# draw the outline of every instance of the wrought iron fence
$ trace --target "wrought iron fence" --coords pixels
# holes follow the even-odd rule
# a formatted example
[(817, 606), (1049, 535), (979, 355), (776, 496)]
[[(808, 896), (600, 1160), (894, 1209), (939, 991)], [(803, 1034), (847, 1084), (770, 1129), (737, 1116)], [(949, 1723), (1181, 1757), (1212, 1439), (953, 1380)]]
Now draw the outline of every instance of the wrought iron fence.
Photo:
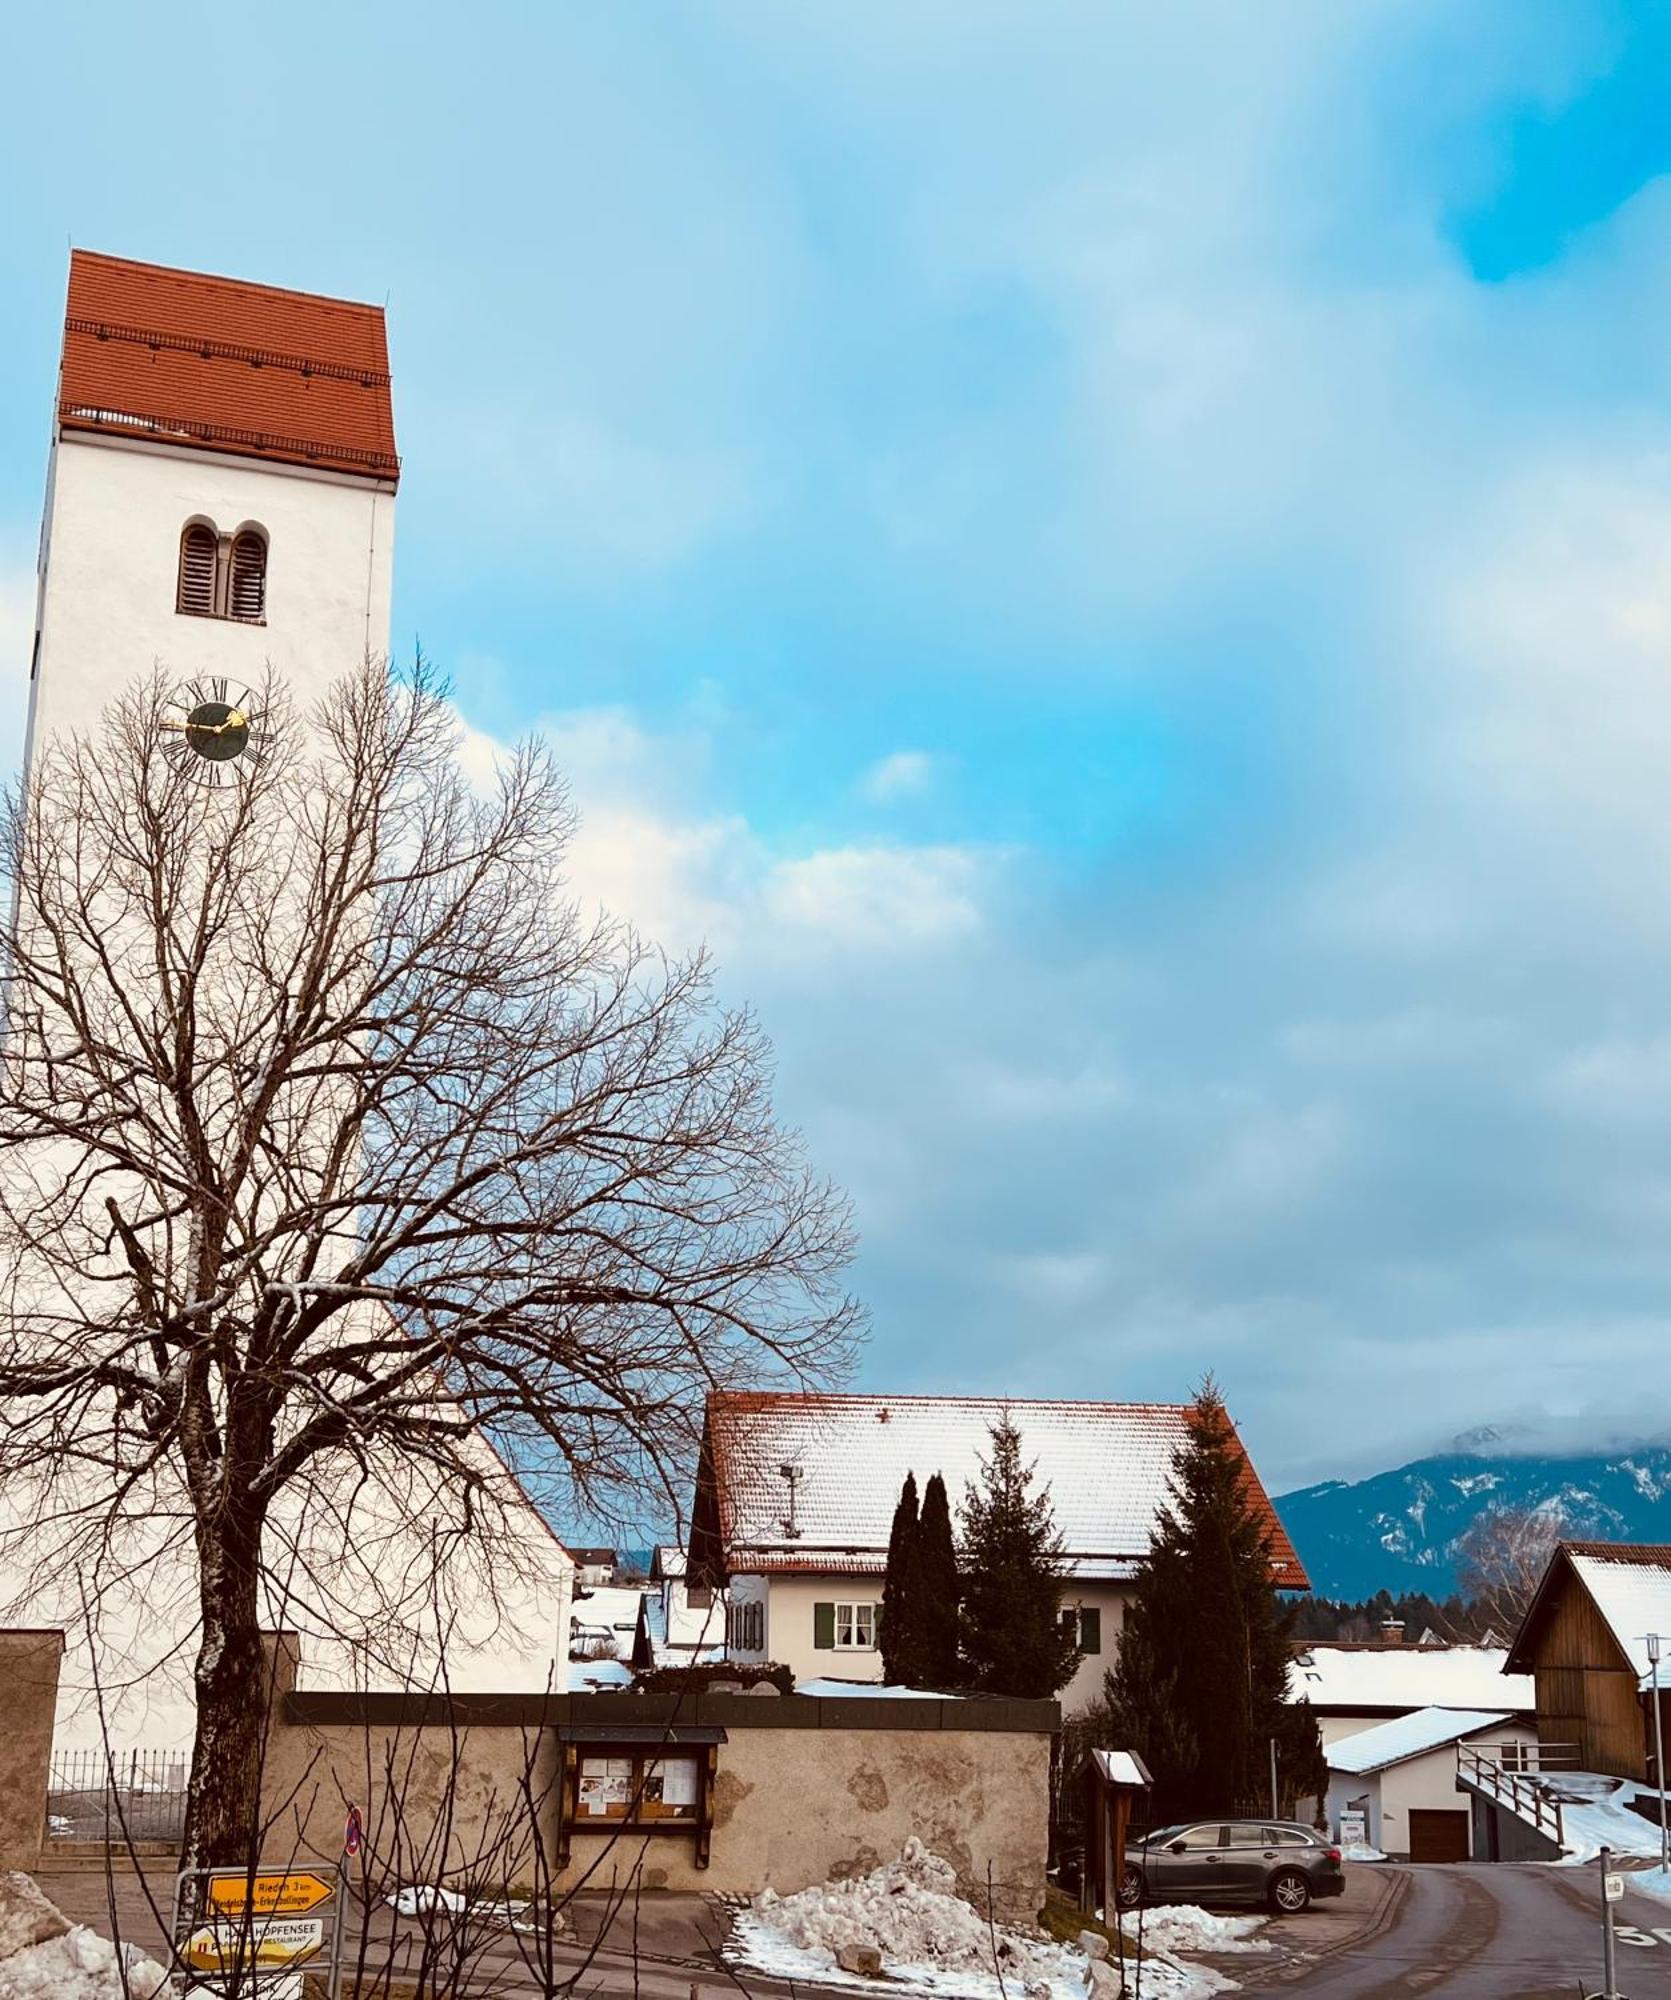
[(57, 1752), (51, 1759), (47, 1804), (47, 1833), (49, 1841), (113, 1843), (178, 1840), (183, 1833), (189, 1760), (182, 1752), (144, 1749), (110, 1750), (100, 1748)]

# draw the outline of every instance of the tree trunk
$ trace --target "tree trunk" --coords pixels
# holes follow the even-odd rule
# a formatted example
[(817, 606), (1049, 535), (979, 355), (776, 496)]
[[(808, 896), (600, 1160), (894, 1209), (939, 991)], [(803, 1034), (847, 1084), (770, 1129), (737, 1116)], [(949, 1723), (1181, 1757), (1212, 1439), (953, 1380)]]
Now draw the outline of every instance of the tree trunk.
[(260, 1831), (260, 1797), (270, 1691), (261, 1641), (258, 1588), (261, 1523), (259, 1510), (246, 1504), (245, 1518), (231, 1519), (224, 1513), (199, 1537), (201, 1636), (195, 1670), (196, 1728), (182, 1855), (183, 1867), (244, 1866), (256, 1856)]

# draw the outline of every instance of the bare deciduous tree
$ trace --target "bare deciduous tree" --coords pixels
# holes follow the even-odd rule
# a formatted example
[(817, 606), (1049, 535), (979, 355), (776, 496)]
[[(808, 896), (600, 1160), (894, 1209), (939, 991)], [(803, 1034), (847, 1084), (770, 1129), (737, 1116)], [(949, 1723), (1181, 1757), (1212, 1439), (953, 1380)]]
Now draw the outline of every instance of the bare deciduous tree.
[(1522, 1621), (1564, 1529), (1560, 1514), (1544, 1509), (1528, 1510), (1505, 1508), (1492, 1508), (1479, 1515), (1457, 1544), (1457, 1570), (1459, 1589), (1500, 1634), (1511, 1637)]
[[(8, 1287), (0, 1322), (0, 1477), (55, 1534), (52, 1560), (91, 1575), (178, 1548), (196, 1594), (196, 1732), (185, 1849), (190, 1865), (244, 1861), (258, 1814), (262, 1623), (302, 1569), (330, 1594), (329, 1532), (369, 1484), (392, 1488), (383, 1515), (439, 1520), (488, 1580), (514, 1556), (502, 1464), (598, 1505), (679, 1479), (704, 1388), (730, 1380), (824, 1380), (842, 1364), (858, 1318), (839, 1281), (851, 1246), (846, 1207), (773, 1120), (765, 1040), (749, 1015), (716, 1005), (703, 957), (670, 962), (617, 923), (584, 917), (560, 873), (572, 819), (562, 784), (538, 746), (520, 748), (484, 794), (459, 769), (447, 692), (422, 664), (404, 679), (367, 664), (303, 718), (269, 685), (265, 759), (231, 783), (208, 787), (170, 744), (165, 676), (137, 685), (92, 734), (49, 742), (6, 822), (5, 859), (17, 900), (7, 959), (8, 1034), (0, 1092), (0, 1227)], [(428, 1583), (408, 1575), (391, 1582), (427, 1601)]]

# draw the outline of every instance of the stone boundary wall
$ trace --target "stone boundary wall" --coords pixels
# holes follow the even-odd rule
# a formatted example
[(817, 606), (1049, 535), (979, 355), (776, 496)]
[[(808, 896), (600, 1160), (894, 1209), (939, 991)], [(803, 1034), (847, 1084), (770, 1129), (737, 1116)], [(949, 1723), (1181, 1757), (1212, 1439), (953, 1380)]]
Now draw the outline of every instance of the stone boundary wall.
[[(1056, 1702), (718, 1694), (683, 1697), (607, 1693), (535, 1696), (296, 1693), (281, 1696), (268, 1744), (264, 1791), (267, 1853), (335, 1861), (348, 1805), (361, 1807), (371, 1865), (391, 1879), (438, 1881), (445, 1872), (528, 1887), (537, 1871), (533, 1839), (561, 1888), (604, 1888), (637, 1877), (645, 1888), (749, 1895), (768, 1885), (781, 1893), (862, 1872), (896, 1854), (912, 1834), (956, 1865), (965, 1892), (984, 1909), (989, 1881), (999, 1917), (1031, 1920), (1044, 1900), (1051, 1741), (1061, 1722)], [(646, 1730), (694, 1727), (726, 1732), (717, 1752), (710, 1865), (698, 1868), (693, 1834), (574, 1826), (569, 1866), (558, 1874), (554, 1858), (561, 1811), (561, 1728)]]
[(0, 1732), (0, 1871), (33, 1871), (41, 1861), (57, 1694), (65, 1642), (64, 1631), (54, 1628), (0, 1628), (0, 1689), (4, 1690), (6, 1717)]

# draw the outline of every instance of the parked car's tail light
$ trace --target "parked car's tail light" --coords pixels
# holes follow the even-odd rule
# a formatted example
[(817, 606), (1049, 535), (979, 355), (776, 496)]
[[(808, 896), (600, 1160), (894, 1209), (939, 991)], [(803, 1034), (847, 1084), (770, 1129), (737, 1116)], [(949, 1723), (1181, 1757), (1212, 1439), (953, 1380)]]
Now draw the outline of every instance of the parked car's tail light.
[(1342, 1862), (1342, 1851), (1339, 1846), (1330, 1846), (1326, 1851), (1328, 1859), (1332, 1862), (1338, 1864)]

